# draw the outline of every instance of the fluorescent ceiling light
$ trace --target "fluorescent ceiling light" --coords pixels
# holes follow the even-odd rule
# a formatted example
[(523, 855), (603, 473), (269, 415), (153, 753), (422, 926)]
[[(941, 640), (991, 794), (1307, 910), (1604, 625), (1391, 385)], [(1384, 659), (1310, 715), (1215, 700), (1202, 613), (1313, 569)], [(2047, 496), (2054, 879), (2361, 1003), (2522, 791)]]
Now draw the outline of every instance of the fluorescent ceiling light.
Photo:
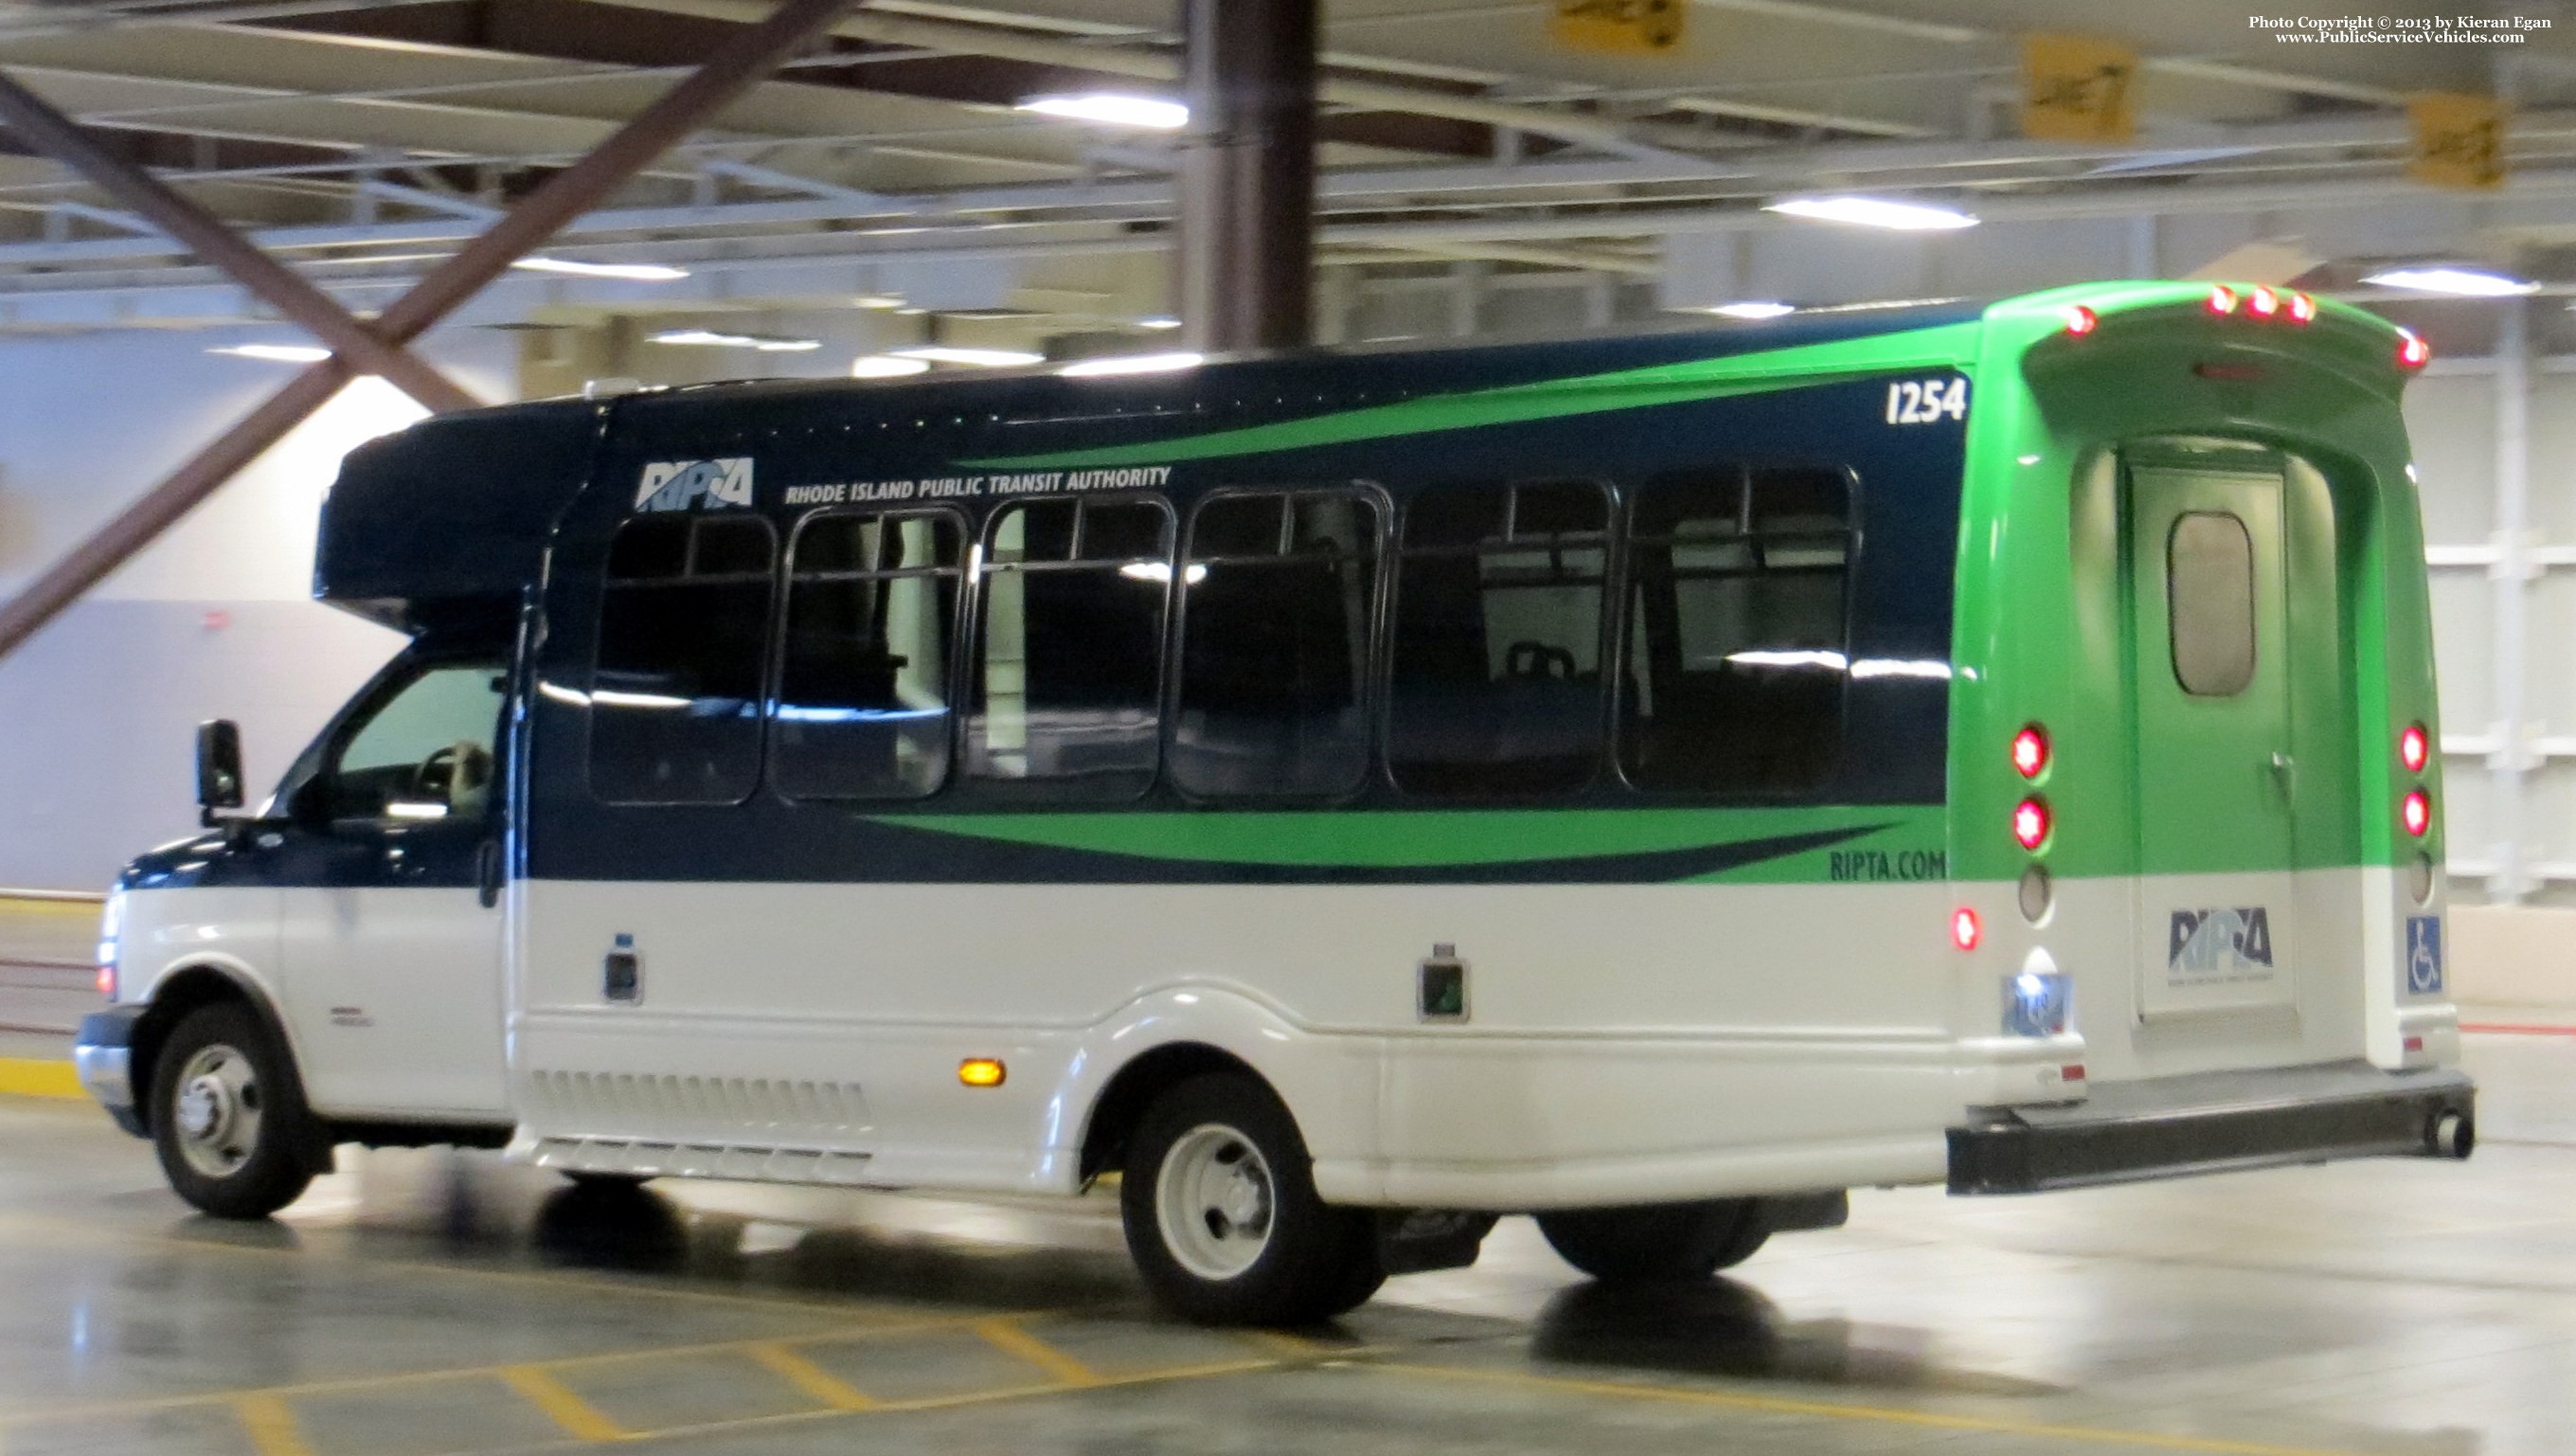
[(300, 363), (316, 363), (332, 358), (332, 351), (325, 347), (251, 343), (210, 348), (207, 353), (281, 362)]
[(598, 263), (541, 256), (533, 256), (514, 261), (510, 266), (517, 269), (590, 277), (646, 281), (671, 281), (690, 277), (687, 270), (662, 265), (640, 264)]
[(1043, 355), (1014, 350), (927, 345), (889, 351), (894, 357), (932, 362), (985, 367), (1016, 367), (1043, 363)]
[(1765, 210), (1793, 216), (1904, 231), (1949, 230), (1976, 226), (1980, 219), (1970, 214), (1937, 206), (1861, 196), (1830, 196), (1789, 199), (1767, 205)]
[(2539, 291), (2539, 284), (2480, 269), (2443, 266), (2394, 268), (2366, 277), (2363, 281), (2369, 284), (2417, 291), (2461, 296), (2490, 297), (2525, 295)]
[(898, 295), (886, 294), (867, 294), (856, 297), (853, 301), (859, 308), (882, 310), (899, 309), (905, 306), (905, 300)]
[(926, 372), (932, 367), (928, 360), (917, 358), (901, 358), (885, 355), (861, 356), (852, 364), (851, 375), (857, 378), (889, 378), (910, 376)]
[(677, 329), (658, 332), (648, 336), (647, 342), (662, 344), (752, 348), (766, 352), (804, 352), (820, 348), (820, 340), (719, 332), (702, 329)]
[(1183, 320), (1177, 317), (1168, 315), (1158, 315), (1137, 319), (1137, 326), (1141, 328), (1160, 331), (1177, 329), (1183, 327)]
[(1781, 317), (1796, 311), (1794, 306), (1785, 302), (1767, 301), (1743, 301), (1710, 307), (1704, 311), (1715, 315), (1738, 319), (1759, 320)]
[(1104, 357), (1084, 360), (1064, 365), (1056, 372), (1065, 377), (1094, 377), (1176, 371), (1195, 367), (1204, 362), (1204, 356), (1196, 352), (1179, 351), (1164, 353)]
[(1190, 110), (1183, 104), (1165, 99), (1112, 93), (1086, 93), (1030, 97), (1017, 105), (1019, 111), (1067, 119), (1158, 130), (1176, 130), (1188, 124)]

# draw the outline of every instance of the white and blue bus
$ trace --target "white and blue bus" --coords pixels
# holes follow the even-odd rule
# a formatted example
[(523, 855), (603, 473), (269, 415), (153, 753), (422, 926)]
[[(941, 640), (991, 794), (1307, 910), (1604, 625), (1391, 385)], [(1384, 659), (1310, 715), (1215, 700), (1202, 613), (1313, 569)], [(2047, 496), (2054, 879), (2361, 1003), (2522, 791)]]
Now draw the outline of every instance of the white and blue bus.
[(1131, 1247), (1158, 1297), (1207, 1321), (1300, 1321), (1354, 1306), (1392, 1272), (1465, 1264), (1498, 1214), (1530, 1212), (1570, 1262), (1607, 1280), (1703, 1279), (1782, 1231), (1839, 1222), (1851, 1187), (1927, 1183), (1992, 1194), (2372, 1154), (2466, 1155), (2473, 1109), (2445, 984), (2433, 688), (2420, 531), (2397, 398), (2421, 345), (2365, 313), (2273, 290), (2129, 283), (1975, 306), (1859, 310), (1649, 337), (1418, 351), (1317, 351), (1142, 375), (738, 384), (441, 416), (352, 453), (323, 513), (316, 595), (412, 638), (249, 813), (230, 724), (200, 734), (205, 834), (138, 858), (115, 888), (103, 950), (114, 1006), (83, 1028), (83, 1076), (198, 1208), (256, 1218), (293, 1200), (342, 1143), (487, 1145), (583, 1179), (686, 1177), (1072, 1195), (1116, 1173)]

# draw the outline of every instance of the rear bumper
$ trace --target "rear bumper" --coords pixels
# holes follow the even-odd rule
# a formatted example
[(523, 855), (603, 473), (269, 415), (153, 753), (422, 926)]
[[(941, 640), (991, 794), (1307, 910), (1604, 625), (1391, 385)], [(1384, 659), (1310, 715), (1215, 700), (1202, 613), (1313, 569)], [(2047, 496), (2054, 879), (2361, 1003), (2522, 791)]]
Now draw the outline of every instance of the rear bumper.
[(74, 1043), (74, 1066), (80, 1083), (109, 1113), (124, 1130), (139, 1137), (146, 1135), (131, 1078), (131, 1035), (144, 1010), (141, 1006), (115, 1008), (83, 1018)]
[[(1948, 1133), (1948, 1188), (1952, 1194), (2022, 1193), (2279, 1165), (2392, 1154), (2465, 1157), (2473, 1140), (2474, 1086), (2464, 1072), (2443, 1068), (2390, 1072), (2358, 1060), (2307, 1067), (2203, 1074), (2095, 1086), (2086, 1102), (2057, 1107), (1981, 1109)], [(2445, 1140), (2444, 1122), (2457, 1117), (2456, 1138)]]

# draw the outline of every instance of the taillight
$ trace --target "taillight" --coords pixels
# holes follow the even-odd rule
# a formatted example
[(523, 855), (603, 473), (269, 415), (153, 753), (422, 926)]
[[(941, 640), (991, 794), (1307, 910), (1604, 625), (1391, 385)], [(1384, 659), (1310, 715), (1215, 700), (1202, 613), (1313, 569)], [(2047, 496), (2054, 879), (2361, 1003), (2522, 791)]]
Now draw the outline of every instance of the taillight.
[(2401, 734), (2399, 742), (2401, 762), (2409, 773), (2422, 773), (2429, 764), (2430, 743), (2427, 731), (2421, 724), (2408, 726)]
[(112, 1003), (116, 998), (117, 976), (116, 968), (111, 964), (103, 964), (98, 967), (96, 975), (96, 987), (101, 996)]
[(2407, 833), (2420, 838), (2428, 832), (2430, 825), (2430, 801), (2428, 793), (2420, 788), (2408, 792), (2401, 801), (2401, 821)]
[(1962, 951), (1975, 950), (1981, 939), (1981, 923), (1974, 909), (1962, 907), (1954, 910), (1951, 922), (1951, 933), (1954, 944)]
[(2014, 768), (2024, 779), (2035, 778), (2048, 766), (2050, 752), (2049, 741), (2044, 729), (2036, 723), (2024, 726), (2013, 738), (2011, 748), (2011, 757)]
[(2074, 305), (2063, 310), (2062, 315), (2064, 332), (2070, 335), (2081, 336), (2093, 332), (2099, 325), (2098, 313), (2086, 306)]
[(2396, 357), (2400, 367), (2408, 369), (2418, 369), (2428, 364), (2432, 353), (2429, 344), (2411, 330), (2400, 328)]
[(2015, 839), (2025, 850), (2036, 851), (2048, 838), (2051, 827), (2051, 817), (2045, 804), (2037, 798), (2028, 798), (2018, 804), (2012, 814), (2012, 832)]
[(2239, 301), (2235, 291), (2224, 285), (2215, 285), (2211, 290), (2205, 303), (2210, 313), (2220, 316), (2227, 316), (2234, 312)]

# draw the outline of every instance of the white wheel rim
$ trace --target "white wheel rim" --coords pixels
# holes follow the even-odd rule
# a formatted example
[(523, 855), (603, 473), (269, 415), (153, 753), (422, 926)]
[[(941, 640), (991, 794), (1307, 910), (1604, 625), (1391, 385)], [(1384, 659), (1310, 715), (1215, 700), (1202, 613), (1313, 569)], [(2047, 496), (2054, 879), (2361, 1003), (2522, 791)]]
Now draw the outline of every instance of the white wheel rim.
[(176, 1142), (185, 1161), (198, 1173), (209, 1178), (227, 1178), (238, 1172), (256, 1150), (263, 1118), (261, 1090), (251, 1061), (237, 1049), (218, 1042), (198, 1050), (183, 1067), (177, 1080), (177, 1095), (171, 1111)]
[(1254, 1142), (1232, 1127), (1211, 1123), (1192, 1128), (1173, 1143), (1158, 1172), (1156, 1192), (1157, 1224), (1167, 1251), (1184, 1270), (1203, 1280), (1220, 1281), (1239, 1276), (1259, 1260), (1271, 1240), (1275, 1222), (1276, 1190), (1272, 1173)]

